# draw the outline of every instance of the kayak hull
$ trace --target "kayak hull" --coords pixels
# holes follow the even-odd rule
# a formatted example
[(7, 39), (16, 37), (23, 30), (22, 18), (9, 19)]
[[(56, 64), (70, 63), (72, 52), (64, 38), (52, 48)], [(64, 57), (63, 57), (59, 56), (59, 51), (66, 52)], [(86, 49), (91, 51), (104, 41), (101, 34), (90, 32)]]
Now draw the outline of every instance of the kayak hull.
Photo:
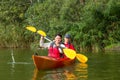
[(39, 70), (50, 69), (62, 67), (67, 66), (74, 63), (74, 59), (72, 60), (68, 58), (64, 58), (58, 59), (52, 57), (46, 56), (44, 56), (32, 55), (32, 57), (35, 67)]

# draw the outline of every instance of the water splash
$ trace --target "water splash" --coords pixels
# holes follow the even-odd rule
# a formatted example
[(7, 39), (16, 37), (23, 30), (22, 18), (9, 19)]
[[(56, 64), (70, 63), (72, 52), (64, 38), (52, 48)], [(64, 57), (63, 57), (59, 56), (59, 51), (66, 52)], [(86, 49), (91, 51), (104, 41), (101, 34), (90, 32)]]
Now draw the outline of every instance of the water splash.
[(15, 63), (15, 59), (13, 54), (13, 50), (12, 49), (11, 55), (12, 59), (12, 63)]
[(31, 64), (33, 63), (23, 62), (16, 62), (14, 56), (13, 50), (12, 49), (11, 54), (12, 62), (8, 62), (8, 64), (12, 64), (13, 69), (15, 66), (15, 64)]

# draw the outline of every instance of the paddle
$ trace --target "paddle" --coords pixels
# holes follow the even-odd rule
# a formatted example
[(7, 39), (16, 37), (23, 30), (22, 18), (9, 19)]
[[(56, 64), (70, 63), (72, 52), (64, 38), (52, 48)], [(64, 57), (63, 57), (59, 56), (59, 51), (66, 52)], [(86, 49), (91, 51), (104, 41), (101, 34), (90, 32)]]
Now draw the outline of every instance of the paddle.
[(88, 59), (85, 55), (81, 54), (77, 54), (74, 50), (65, 48), (66, 49), (63, 49), (64, 54), (68, 57), (68, 58), (73, 59), (76, 57), (81, 63), (85, 63), (89, 60)]
[(27, 26), (26, 29), (33, 32), (36, 32), (41, 35), (44, 36), (45, 39), (51, 42), (51, 40), (47, 38), (46, 33), (44, 31), (40, 30), (37, 31), (35, 27), (31, 26)]
[(32, 31), (32, 32), (36, 32), (37, 31), (35, 27), (31, 26), (27, 26), (26, 29)]
[(41, 30), (38, 30), (37, 33), (43, 36), (44, 36), (45, 39), (51, 42), (51, 40), (47, 38), (47, 36), (45, 32)]

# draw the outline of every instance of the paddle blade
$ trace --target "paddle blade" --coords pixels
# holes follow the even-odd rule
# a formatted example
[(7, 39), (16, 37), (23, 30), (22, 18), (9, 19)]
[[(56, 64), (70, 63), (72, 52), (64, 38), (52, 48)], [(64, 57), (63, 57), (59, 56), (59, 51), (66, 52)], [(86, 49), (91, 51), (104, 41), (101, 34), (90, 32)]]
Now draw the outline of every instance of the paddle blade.
[(37, 33), (45, 37), (46, 37), (46, 33), (44, 31), (40, 30), (38, 30)]
[(69, 58), (72, 59), (74, 59), (76, 55), (76, 52), (74, 50), (70, 49), (63, 49), (64, 54)]
[(88, 60), (88, 59), (85, 55), (81, 54), (76, 54), (76, 58), (82, 63), (86, 63)]
[(32, 31), (32, 32), (36, 32), (36, 28), (32, 26), (28, 26), (27, 28), (26, 26), (26, 29)]

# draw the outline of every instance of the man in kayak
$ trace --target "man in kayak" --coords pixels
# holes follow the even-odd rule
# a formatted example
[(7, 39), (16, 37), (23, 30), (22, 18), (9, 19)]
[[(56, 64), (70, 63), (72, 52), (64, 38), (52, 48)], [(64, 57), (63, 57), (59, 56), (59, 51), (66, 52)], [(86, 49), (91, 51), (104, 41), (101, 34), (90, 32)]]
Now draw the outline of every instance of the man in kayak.
[(49, 48), (48, 49), (48, 56), (49, 56), (59, 59), (59, 58), (63, 58), (64, 57), (63, 54), (62, 48), (65, 48), (65, 46), (62, 42), (62, 35), (61, 34), (57, 34), (55, 37), (54, 41), (51, 43)]
[(48, 56), (49, 56), (59, 59), (59, 58), (63, 58), (64, 57), (63, 53), (62, 48), (65, 48), (65, 46), (62, 42), (62, 35), (61, 34), (57, 34), (52, 42), (46, 43), (44, 43), (44, 38), (45, 37), (41, 36), (40, 41), (40, 47), (47, 48), (48, 48)]

